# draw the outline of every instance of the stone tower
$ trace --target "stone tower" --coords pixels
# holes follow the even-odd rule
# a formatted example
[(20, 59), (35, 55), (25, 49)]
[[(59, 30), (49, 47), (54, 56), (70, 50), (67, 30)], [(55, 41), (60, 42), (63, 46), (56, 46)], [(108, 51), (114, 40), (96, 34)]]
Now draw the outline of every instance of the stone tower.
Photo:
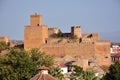
[(30, 21), (30, 25), (33, 27), (42, 25), (42, 16), (37, 14), (36, 12), (35, 15), (31, 15)]
[(29, 26), (25, 26), (24, 33), (24, 49), (27, 50), (33, 48), (38, 48), (42, 45), (40, 44), (44, 44), (45, 43), (47, 38), (48, 38), (48, 26), (44, 25), (42, 25), (42, 16), (38, 14), (34, 13), (36, 14), (30, 16), (30, 25)]
[(71, 32), (72, 36), (77, 36), (77, 38), (81, 38), (82, 37), (81, 34), (81, 27), (79, 26), (72, 26), (71, 28)]

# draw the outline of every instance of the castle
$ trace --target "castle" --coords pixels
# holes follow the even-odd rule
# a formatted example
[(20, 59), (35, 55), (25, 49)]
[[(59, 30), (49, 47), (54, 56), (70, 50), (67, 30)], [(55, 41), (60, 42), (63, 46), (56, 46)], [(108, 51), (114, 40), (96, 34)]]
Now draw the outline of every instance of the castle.
[(49, 55), (51, 55), (56, 57), (58, 58), (56, 59), (61, 58), (61, 62), (63, 59), (67, 61), (65, 57), (67, 56), (71, 56), (72, 60), (76, 60), (76, 64), (86, 68), (87, 67), (93, 65), (92, 63), (97, 63), (99, 65), (109, 65), (110, 63), (110, 41), (106, 41), (100, 40), (99, 34), (97, 33), (90, 33), (82, 34), (81, 26), (72, 26), (71, 28), (71, 32), (69, 33), (63, 33), (57, 28), (48, 28), (48, 26), (42, 24), (42, 16), (38, 14), (35, 14), (30, 16), (30, 25), (24, 27), (24, 49), (27, 50), (31, 49), (32, 48), (38, 48), (42, 51)]

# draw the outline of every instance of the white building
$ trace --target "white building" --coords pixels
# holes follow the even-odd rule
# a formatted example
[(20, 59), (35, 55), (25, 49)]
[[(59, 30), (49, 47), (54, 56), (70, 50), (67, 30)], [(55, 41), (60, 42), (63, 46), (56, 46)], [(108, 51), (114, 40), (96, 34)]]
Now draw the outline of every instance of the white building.
[(116, 44), (113, 44), (111, 47), (111, 53), (120, 53), (120, 45)]
[(59, 65), (59, 66), (62, 71), (62, 74), (68, 73), (68, 67), (66, 65), (62, 64)]

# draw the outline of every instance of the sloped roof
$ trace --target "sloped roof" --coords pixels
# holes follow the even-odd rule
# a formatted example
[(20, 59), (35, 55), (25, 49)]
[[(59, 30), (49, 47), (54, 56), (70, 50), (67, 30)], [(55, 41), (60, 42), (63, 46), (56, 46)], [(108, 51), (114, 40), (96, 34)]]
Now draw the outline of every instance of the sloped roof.
[(120, 57), (120, 53), (115, 53), (110, 55), (113, 57)]
[(45, 66), (42, 66), (37, 69), (39, 70), (49, 70), (49, 68)]
[(31, 78), (30, 80), (58, 80), (52, 76), (48, 74), (42, 74), (38, 73), (38, 74)]
[(66, 68), (68, 67), (64, 64), (59, 64), (58, 66), (61, 68)]

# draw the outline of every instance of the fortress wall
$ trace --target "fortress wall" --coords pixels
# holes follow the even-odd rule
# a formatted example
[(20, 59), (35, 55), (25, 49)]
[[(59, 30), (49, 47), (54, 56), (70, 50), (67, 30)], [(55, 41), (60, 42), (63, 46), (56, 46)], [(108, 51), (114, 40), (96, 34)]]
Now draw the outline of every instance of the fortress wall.
[(92, 56), (94, 52), (94, 44), (89, 43), (77, 44), (71, 43), (67, 43), (69, 44), (61, 44), (47, 45), (42, 46), (44, 47), (39, 48), (46, 53), (46, 54), (56, 56), (60, 56), (71, 55), (74, 56), (72, 57), (77, 56), (81, 58), (87, 58)]
[(45, 41), (48, 37), (48, 26), (44, 25), (43, 24), (41, 31), (42, 29), (42, 35), (43, 43), (45, 43)]
[(85, 33), (87, 34), (82, 34), (83, 41), (88, 42), (86, 41), (90, 42), (91, 41), (92, 42), (100, 40), (100, 37), (98, 33)]
[(54, 33), (54, 32), (53, 28), (48, 28), (48, 37), (51, 37)]
[[(33, 48), (38, 48), (42, 51), (49, 55), (61, 57), (68, 56), (68, 55), (74, 58), (76, 57), (79, 58), (78, 65), (80, 62), (80, 66), (81, 64), (85, 67), (88, 67), (86, 66), (87, 64), (89, 59), (97, 57), (96, 58), (95, 60), (97, 60), (99, 65), (109, 65), (110, 61), (110, 41), (99, 41), (100, 39), (99, 34), (97, 33), (81, 34), (81, 27), (79, 26), (73, 26), (71, 29), (71, 33), (64, 33), (64, 39), (62, 38), (58, 38), (54, 37), (57, 35), (53, 35), (55, 36), (51, 38), (50, 36), (53, 34), (57, 33), (60, 30), (57, 28), (49, 28), (48, 30), (48, 26), (44, 25), (42, 25), (42, 16), (37, 14), (33, 15), (31, 15), (30, 22), (30, 26), (25, 26), (24, 33), (24, 49), (27, 50)], [(70, 40), (69, 38), (65, 38), (66, 36), (69, 37), (75, 36), (76, 34), (78, 38), (82, 39), (81, 41), (77, 40)]]
[(73, 65), (76, 65), (81, 66), (85, 71), (88, 67), (89, 69), (88, 60), (88, 59), (79, 59), (79, 60), (73, 63)]
[(57, 28), (48, 28), (48, 30), (49, 34), (48, 32), (49, 35), (53, 34), (57, 34), (59, 31), (59, 29)]
[(72, 26), (71, 28), (71, 32), (72, 36), (75, 36), (76, 34), (77, 38), (79, 38), (81, 37), (81, 27), (79, 26)]
[(99, 42), (95, 42), (95, 51), (97, 55), (106, 56), (104, 55), (109, 55), (110, 53), (110, 41), (97, 41)]
[[(83, 42), (79, 44), (77, 43), (73, 43), (59, 44), (60, 43), (56, 44), (48, 44), (50, 45), (46, 44), (44, 45), (39, 49), (49, 55), (55, 56), (59, 56), (60, 57), (69, 55), (73, 57), (73, 58), (77, 57), (77, 58), (81, 60), (79, 61), (78, 61), (74, 64), (78, 63), (76, 64), (80, 63), (78, 64), (84, 67), (87, 67), (88, 65), (88, 63), (87, 63), (89, 59), (93, 59), (93, 57), (95, 57), (98, 64), (99, 65), (110, 65), (110, 49), (109, 51), (110, 47), (110, 42), (108, 41), (100, 41), (98, 42), (93, 43), (89, 42)], [(80, 61), (83, 59), (83, 60), (81, 63)], [(84, 61), (85, 59), (85, 63)]]
[(110, 63), (110, 41), (97, 41), (99, 42), (95, 42), (95, 52), (98, 59), (98, 63), (101, 65), (109, 65)]
[(43, 40), (41, 36), (42, 36), (42, 28), (40, 27), (25, 27), (24, 32), (24, 46), (25, 50), (32, 48), (40, 48), (38, 47), (42, 44)]

